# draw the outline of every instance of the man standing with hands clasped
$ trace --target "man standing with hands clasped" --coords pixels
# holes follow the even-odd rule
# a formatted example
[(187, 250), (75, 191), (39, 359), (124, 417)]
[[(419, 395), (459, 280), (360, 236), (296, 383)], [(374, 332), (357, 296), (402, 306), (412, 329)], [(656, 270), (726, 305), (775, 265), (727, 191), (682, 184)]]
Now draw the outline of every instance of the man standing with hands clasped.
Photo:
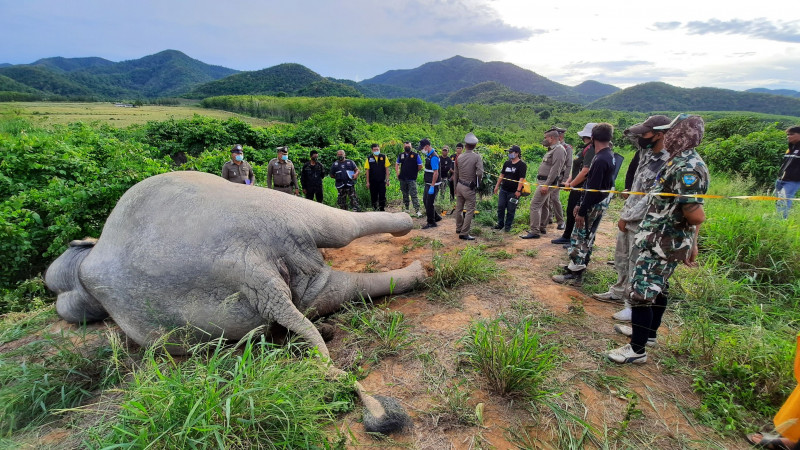
[(513, 145), (508, 151), (508, 159), (504, 164), (494, 190), (494, 194), (499, 194), (498, 201), (498, 222), (494, 229), (498, 230), (502, 229), (506, 232), (510, 232), (512, 227), (519, 198), (521, 196), (527, 170), (527, 165), (520, 159), (521, 151), (519, 146)]
[(254, 185), (254, 174), (251, 166), (244, 159), (242, 145), (236, 143), (231, 150), (231, 159), (223, 165), (221, 176), (227, 180), (239, 184)]
[(396, 161), (396, 172), (399, 182), (403, 199), (404, 210), (409, 210), (409, 196), (416, 212), (416, 217), (421, 217), (420, 207), (418, 198), (417, 187), (417, 179), (418, 173), (422, 168), (422, 161), (418, 154), (413, 152), (410, 141), (404, 141), (404, 152), (399, 154)]
[(542, 214), (550, 209), (544, 207), (549, 200), (549, 190), (548, 186), (552, 186), (556, 184), (564, 166), (567, 157), (565, 148), (560, 144), (560, 138), (557, 130), (551, 129), (545, 133), (545, 137), (543, 142), (548, 148), (539, 167), (537, 178), (539, 186), (536, 189), (530, 205), (530, 227), (529, 231), (526, 235), (520, 236), (523, 239), (539, 239), (541, 234), (546, 233), (546, 224), (547, 218)]
[(355, 181), (360, 173), (356, 164), (351, 159), (346, 159), (344, 150), (337, 150), (337, 159), (332, 165), (330, 171), (330, 176), (335, 179), (335, 186), (338, 191), (337, 203), (340, 209), (348, 209), (347, 203), (349, 198), (351, 208), (357, 212), (361, 211), (359, 206), (355, 189)]
[(389, 171), (390, 163), (387, 157), (380, 152), (380, 146), (377, 144), (372, 144), (371, 149), (371, 154), (365, 163), (366, 179), (366, 185), (370, 192), (372, 208), (376, 211), (385, 211), (386, 201), (386, 188), (389, 184)]
[(273, 159), (269, 162), (267, 174), (267, 187), (272, 188), (278, 191), (290, 194), (298, 195), (298, 186), (296, 173), (293, 163), (288, 158), (288, 148), (284, 146), (277, 148), (277, 157)]
[(709, 174), (706, 165), (695, 149), (702, 139), (704, 132), (704, 122), (700, 116), (681, 114), (668, 125), (654, 127), (654, 130), (668, 130), (664, 138), (664, 147), (670, 156), (647, 200), (648, 210), (635, 238), (639, 252), (627, 292), (632, 309), (631, 318), (632, 326), (615, 325), (614, 330), (630, 337), (630, 343), (605, 354), (610, 360), (622, 364), (628, 363), (641, 364), (647, 361), (646, 346), (655, 346), (657, 341), (657, 332), (666, 308), (666, 297), (659, 295), (665, 290), (668, 281), (678, 263), (682, 262), (690, 267), (696, 267), (697, 241), (700, 226), (706, 219), (703, 207), (703, 199), (690, 196), (707, 193), (709, 181)]

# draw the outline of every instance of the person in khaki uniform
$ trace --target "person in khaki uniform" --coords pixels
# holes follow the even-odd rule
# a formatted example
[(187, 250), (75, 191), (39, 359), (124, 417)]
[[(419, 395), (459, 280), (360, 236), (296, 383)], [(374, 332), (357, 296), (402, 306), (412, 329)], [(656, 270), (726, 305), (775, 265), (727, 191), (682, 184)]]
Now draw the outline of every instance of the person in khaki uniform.
[(227, 180), (239, 184), (253, 185), (255, 177), (252, 167), (244, 159), (242, 146), (239, 144), (235, 144), (231, 150), (231, 160), (226, 162), (223, 166), (221, 176)]
[(286, 193), (291, 194), (298, 195), (298, 186), (296, 172), (293, 163), (288, 160), (288, 149), (285, 147), (278, 147), (278, 157), (271, 160), (268, 165), (267, 178), (267, 187)]
[(456, 230), (461, 240), (476, 240), (469, 233), (471, 229), (471, 224), (474, 214), (476, 203), (476, 193), (479, 181), (484, 176), (483, 158), (473, 151), (479, 141), (473, 133), (468, 133), (465, 137), (465, 151), (456, 159), (453, 178), (456, 182), (456, 206), (455, 210)]
[[(565, 226), (563, 205), (560, 200), (560, 189), (549, 189), (549, 201), (545, 203), (546, 213), (542, 214), (546, 219), (546, 224), (550, 225), (554, 216), (557, 224), (557, 230), (564, 230)], [(567, 180), (572, 163), (571, 156), (574, 148), (569, 144), (565, 142), (565, 135), (566, 129), (553, 126), (551, 129), (558, 131), (560, 144), (565, 148), (567, 156), (565, 160), (564, 168), (559, 176), (557, 184), (561, 186), (563, 182)]]
[(545, 133), (544, 143), (548, 146), (548, 150), (544, 156), (543, 160), (539, 167), (537, 177), (537, 182), (539, 185), (536, 189), (530, 205), (530, 230), (525, 236), (519, 236), (523, 239), (537, 239), (546, 232), (545, 228), (547, 219), (543, 214), (544, 206), (549, 200), (549, 186), (555, 185), (563, 169), (567, 156), (566, 151), (560, 143), (559, 134), (557, 130), (550, 130)]

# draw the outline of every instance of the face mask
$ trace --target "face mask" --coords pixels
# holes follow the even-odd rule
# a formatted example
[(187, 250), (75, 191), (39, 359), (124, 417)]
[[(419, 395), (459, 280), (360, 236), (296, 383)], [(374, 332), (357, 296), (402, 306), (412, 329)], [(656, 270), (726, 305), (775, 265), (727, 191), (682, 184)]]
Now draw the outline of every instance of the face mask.
[(235, 160), (237, 161), (241, 161), (243, 160), (243, 156), (242, 154), (238, 154), (235, 156)]
[(406, 153), (410, 153), (411, 149), (410, 147), (405, 147), (405, 151)]
[(337, 160), (342, 161), (346, 158), (343, 156), (337, 156)]
[(373, 151), (373, 153), (372, 151), (373, 155), (378, 156), (380, 153), (380, 151)]
[(281, 158), (282, 160), (287, 161), (288, 159), (288, 155), (282, 155)]
[(652, 147), (653, 145), (653, 139), (652, 137), (648, 138), (640, 137), (637, 140), (637, 142), (638, 146), (643, 149), (648, 149)]
[(512, 153), (508, 153), (508, 157), (511, 161), (512, 160), (516, 158), (516, 153), (510, 152)]
[(541, 142), (542, 145), (546, 147), (549, 147), (549, 140), (547, 139), (543, 139)]
[(317, 161), (318, 157), (319, 156), (315, 155), (310, 158), (314, 161)]

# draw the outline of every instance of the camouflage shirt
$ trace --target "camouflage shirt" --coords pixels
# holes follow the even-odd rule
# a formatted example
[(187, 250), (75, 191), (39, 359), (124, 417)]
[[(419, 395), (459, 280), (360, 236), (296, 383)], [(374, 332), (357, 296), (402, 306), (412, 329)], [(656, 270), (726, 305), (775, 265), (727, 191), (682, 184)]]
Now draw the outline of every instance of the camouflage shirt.
[[(692, 203), (703, 204), (702, 198), (649, 195), (647, 203), (648, 210), (634, 241), (639, 248), (651, 250), (660, 257), (669, 260), (684, 260), (692, 248), (695, 227), (687, 223), (682, 212), (682, 206)], [(706, 194), (709, 182), (709, 173), (706, 165), (694, 148), (677, 153), (663, 168), (652, 191), (653, 194), (670, 193), (682, 195)]]
[[(669, 158), (669, 153), (665, 150), (656, 153), (649, 149), (642, 149), (640, 155), (639, 163), (631, 186), (630, 191), (635, 192), (642, 192), (649, 193), (653, 188), (661, 171)], [(630, 195), (626, 200), (620, 214), (620, 219), (630, 222), (637, 222), (643, 220), (648, 210), (648, 200), (651, 195)]]

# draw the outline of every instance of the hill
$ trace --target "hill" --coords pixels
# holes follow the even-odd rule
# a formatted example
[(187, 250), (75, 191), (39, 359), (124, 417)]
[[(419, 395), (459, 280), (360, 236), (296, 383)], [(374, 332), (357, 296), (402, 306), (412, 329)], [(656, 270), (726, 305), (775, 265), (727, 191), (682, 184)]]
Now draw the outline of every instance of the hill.
[[(387, 86), (403, 89), (416, 97), (434, 101), (438, 97), (443, 98), (447, 95), (462, 89), (486, 82), (496, 82), (514, 91), (536, 95), (545, 95), (556, 100), (583, 103), (587, 103), (600, 97), (587, 88), (584, 92), (580, 92), (571, 87), (550, 80), (534, 72), (506, 62), (485, 62), (475, 59), (456, 56), (446, 60), (426, 63), (414, 69), (400, 70), (392, 70), (359, 83), (362, 87)], [(610, 92), (618, 88), (593, 81), (592, 89), (597, 89), (601, 86), (607, 86), (606, 90)]]
[(7, 92), (35, 93), (40, 93), (40, 91), (24, 84), (20, 83), (13, 79), (4, 75), (0, 75), (0, 92), (4, 91)]
[(526, 103), (530, 104), (553, 103), (555, 101), (545, 95), (535, 95), (523, 93), (512, 90), (498, 82), (490, 81), (477, 84), (473, 86), (461, 89), (447, 96), (439, 102), (445, 106), (470, 103), (492, 104), (503, 103)]
[(195, 86), (233, 74), (237, 71), (219, 66), (209, 65), (189, 57), (181, 52), (173, 50), (167, 50), (143, 58), (115, 63), (104, 59), (95, 57), (83, 58), (66, 58), (58, 57), (41, 59), (29, 65), (16, 65), (0, 69), (0, 74), (13, 79), (19, 83), (38, 90), (46, 94), (55, 94), (68, 97), (81, 96), (91, 96), (108, 99), (129, 98), (152, 98), (178, 96), (187, 92)]
[(796, 116), (800, 115), (800, 99), (765, 94), (742, 92), (724, 89), (702, 87), (689, 89), (677, 87), (661, 82), (651, 82), (637, 85), (607, 96), (588, 105), (589, 108), (647, 112), (656, 111), (747, 111)]
[(355, 87), (325, 78), (313, 71), (302, 65), (293, 63), (287, 63), (260, 70), (243, 72), (218, 80), (200, 85), (191, 91), (187, 96), (195, 98), (201, 98), (225, 95), (279, 95), (320, 97), (325, 96), (344, 96), (361, 97), (362, 95)]
[(760, 93), (785, 96), (789, 97), (800, 98), (800, 91), (798, 91), (787, 89), (778, 89), (756, 88), (746, 90), (746, 92), (755, 93)]
[(620, 91), (621, 89), (615, 86), (602, 83), (593, 80), (583, 81), (580, 85), (573, 86), (573, 90), (577, 92), (595, 100), (614, 93)]

